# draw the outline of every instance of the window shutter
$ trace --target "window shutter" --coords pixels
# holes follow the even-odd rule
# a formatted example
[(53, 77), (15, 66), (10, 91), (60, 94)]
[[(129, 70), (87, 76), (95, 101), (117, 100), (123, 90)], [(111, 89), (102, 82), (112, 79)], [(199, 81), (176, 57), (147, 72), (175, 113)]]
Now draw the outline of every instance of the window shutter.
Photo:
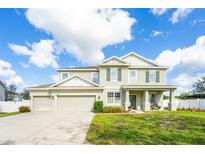
[(156, 71), (156, 82), (159, 83), (160, 79), (160, 72), (158, 71)]
[(121, 81), (121, 68), (118, 68), (118, 81)]
[(110, 68), (107, 68), (107, 81), (110, 81)]
[(146, 83), (150, 82), (149, 81), (149, 71), (146, 71)]

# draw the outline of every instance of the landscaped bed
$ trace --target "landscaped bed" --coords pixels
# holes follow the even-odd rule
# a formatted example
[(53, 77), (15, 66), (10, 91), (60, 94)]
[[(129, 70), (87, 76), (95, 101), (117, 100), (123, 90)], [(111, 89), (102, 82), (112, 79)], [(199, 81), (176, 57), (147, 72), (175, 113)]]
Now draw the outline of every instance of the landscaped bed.
[(96, 114), (92, 122), (87, 135), (86, 139), (89, 143), (94, 144), (155, 144), (196, 144), (205, 145), (205, 112), (145, 112), (147, 113), (136, 115), (138, 114)]
[(2, 117), (9, 116), (13, 115), (20, 114), (20, 112), (12, 112), (8, 113), (0, 113), (0, 119)]

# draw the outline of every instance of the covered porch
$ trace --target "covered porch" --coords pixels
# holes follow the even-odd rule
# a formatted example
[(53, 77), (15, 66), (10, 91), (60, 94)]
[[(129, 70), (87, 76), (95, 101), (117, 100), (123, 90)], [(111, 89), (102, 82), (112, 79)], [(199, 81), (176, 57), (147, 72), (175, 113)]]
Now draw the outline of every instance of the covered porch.
[(169, 98), (168, 109), (173, 111), (176, 110), (176, 107), (174, 99), (174, 91), (176, 88), (176, 86), (166, 85), (124, 85), (122, 87), (124, 95), (124, 104), (125, 109), (128, 109), (129, 106), (131, 106), (133, 110), (140, 110), (144, 111), (157, 110), (164, 110), (163, 97), (164, 92), (169, 92)]

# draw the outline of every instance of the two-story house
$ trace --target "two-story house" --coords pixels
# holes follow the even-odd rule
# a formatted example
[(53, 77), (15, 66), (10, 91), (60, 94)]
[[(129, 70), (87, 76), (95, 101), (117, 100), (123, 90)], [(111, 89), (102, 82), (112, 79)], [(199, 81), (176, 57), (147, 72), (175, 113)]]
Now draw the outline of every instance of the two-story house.
[(113, 56), (99, 63), (93, 67), (85, 67), (63, 68), (57, 69), (59, 76), (59, 82), (52, 84), (42, 85), (29, 88), (31, 99), (31, 109), (34, 111), (91, 111), (95, 100), (101, 100), (104, 102), (104, 106), (110, 105), (123, 106), (126, 110), (130, 105), (133, 109), (147, 111), (154, 107), (159, 107), (163, 110), (163, 92), (169, 91), (169, 110), (175, 110), (174, 103), (173, 102), (175, 86), (166, 84), (166, 72), (168, 67), (158, 65), (152, 61), (145, 58), (133, 52), (130, 53), (121, 57)]

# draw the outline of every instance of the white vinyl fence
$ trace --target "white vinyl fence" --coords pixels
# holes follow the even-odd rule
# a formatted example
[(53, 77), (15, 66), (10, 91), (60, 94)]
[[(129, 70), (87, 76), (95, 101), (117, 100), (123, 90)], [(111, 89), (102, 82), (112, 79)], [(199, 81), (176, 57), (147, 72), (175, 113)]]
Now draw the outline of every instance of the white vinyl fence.
[[(176, 108), (180, 108), (180, 109), (184, 108), (185, 109), (189, 109), (187, 108), (194, 109), (192, 108), (203, 110), (205, 111), (205, 99), (191, 99), (187, 100), (175, 99), (176, 107)], [(168, 100), (164, 100), (163, 103), (165, 107), (168, 106)]]
[(19, 110), (17, 109), (21, 106), (30, 106), (30, 100), (25, 100), (21, 101), (0, 101), (0, 113), (9, 112), (14, 112)]
[(180, 108), (183, 108), (188, 109), (188, 108), (192, 109), (195, 108), (199, 108), (200, 110), (204, 110), (205, 112), (205, 99), (191, 99), (189, 100), (178, 100), (178, 106), (177, 104), (178, 108), (182, 109)]

